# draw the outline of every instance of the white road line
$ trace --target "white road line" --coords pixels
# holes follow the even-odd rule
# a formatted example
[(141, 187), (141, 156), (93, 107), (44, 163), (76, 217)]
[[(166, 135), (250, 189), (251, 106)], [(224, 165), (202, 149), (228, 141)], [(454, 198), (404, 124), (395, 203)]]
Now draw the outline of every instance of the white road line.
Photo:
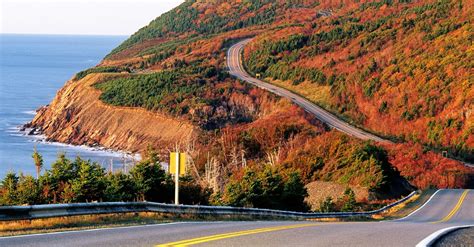
[(427, 205), (428, 205), (429, 202), (434, 198), (437, 193), (444, 190), (445, 189), (439, 189), (441, 190), (437, 190), (423, 205), (408, 215), (400, 219), (394, 220), (392, 221), (400, 221), (410, 217), (411, 216), (419, 211)]
[(222, 223), (225, 221), (217, 221), (215, 222), (176, 222), (164, 223), (154, 224), (140, 225), (130, 226), (116, 227), (98, 228), (92, 229), (65, 231), (42, 233), (33, 234), (21, 235), (12, 236), (0, 237), (0, 241), (6, 239), (16, 238), (31, 237), (39, 236), (52, 235), (65, 234), (83, 232), (106, 231), (104, 230), (126, 229), (141, 228), (157, 226), (164, 226), (180, 224), (209, 224)]
[(474, 227), (474, 225), (464, 225), (460, 226), (457, 226), (445, 228), (437, 231), (433, 233), (424, 239), (415, 246), (417, 247), (428, 247), (435, 243), (438, 239), (447, 234), (455, 230), (472, 227)]

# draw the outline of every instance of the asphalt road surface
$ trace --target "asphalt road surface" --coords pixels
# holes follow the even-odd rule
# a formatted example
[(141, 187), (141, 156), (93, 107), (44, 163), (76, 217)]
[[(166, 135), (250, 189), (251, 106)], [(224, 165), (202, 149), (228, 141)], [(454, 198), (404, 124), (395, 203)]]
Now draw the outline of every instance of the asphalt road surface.
[(227, 64), (230, 74), (242, 80), (290, 100), (301, 107), (308, 112), (313, 114), (320, 120), (330, 126), (340, 131), (363, 140), (373, 140), (379, 142), (391, 142), (363, 130), (355, 127), (343, 121), (327, 111), (304, 98), (288, 90), (284, 89), (250, 76), (245, 70), (242, 65), (241, 56), (243, 48), (251, 39), (246, 39), (234, 45), (228, 50), (227, 57)]
[(193, 245), (212, 246), (414, 246), (434, 232), (447, 227), (461, 225), (474, 224), (474, 191), (462, 190), (440, 190), (422, 207), (407, 217), (396, 221), (368, 222), (352, 222), (330, 223), (303, 221), (283, 221), (187, 222), (142, 226), (42, 234), (0, 238), (0, 246), (164, 246), (189, 246)]

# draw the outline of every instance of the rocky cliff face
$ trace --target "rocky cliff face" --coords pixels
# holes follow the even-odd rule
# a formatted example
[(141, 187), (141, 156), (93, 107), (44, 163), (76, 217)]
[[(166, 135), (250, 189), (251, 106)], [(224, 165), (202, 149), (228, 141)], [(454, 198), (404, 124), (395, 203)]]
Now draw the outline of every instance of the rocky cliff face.
[(137, 108), (108, 106), (99, 100), (100, 91), (91, 86), (108, 75), (100, 74), (91, 74), (80, 80), (70, 80), (57, 94), (51, 104), (40, 109), (30, 126), (42, 130), (49, 140), (78, 145), (98, 145), (114, 149), (135, 152), (143, 150), (150, 144), (161, 147), (171, 146), (178, 141), (190, 138), (193, 134), (194, 127), (189, 123), (168, 117), (164, 115)]

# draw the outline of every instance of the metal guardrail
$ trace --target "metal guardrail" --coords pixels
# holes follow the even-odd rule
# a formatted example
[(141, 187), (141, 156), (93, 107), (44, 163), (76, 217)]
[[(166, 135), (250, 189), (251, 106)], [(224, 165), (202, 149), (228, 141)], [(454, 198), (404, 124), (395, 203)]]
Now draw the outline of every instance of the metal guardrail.
[(176, 214), (176, 215), (185, 214), (204, 216), (230, 216), (263, 217), (270, 217), (296, 219), (329, 218), (341, 218), (358, 216), (363, 217), (368, 217), (385, 211), (408, 200), (416, 194), (415, 191), (406, 197), (380, 209), (366, 212), (343, 212), (321, 213), (309, 213), (288, 211), (265, 209), (216, 206), (184, 205), (178, 205), (148, 202), (116, 202), (94, 203), (56, 204), (43, 205), (21, 206), (6, 206), (0, 207), (0, 221), (23, 220), (28, 220), (55, 217), (101, 214), (122, 213), (150, 212)]

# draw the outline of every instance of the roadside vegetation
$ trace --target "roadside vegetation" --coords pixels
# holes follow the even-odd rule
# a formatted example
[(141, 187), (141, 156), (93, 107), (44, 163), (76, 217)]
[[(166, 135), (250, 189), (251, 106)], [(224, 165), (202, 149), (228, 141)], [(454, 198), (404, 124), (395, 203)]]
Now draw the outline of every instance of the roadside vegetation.
[[(158, 213), (143, 212), (139, 213), (128, 213), (112, 214), (90, 215), (62, 217), (57, 217), (41, 219), (0, 222), (0, 236), (12, 236), (16, 235), (78, 230), (108, 228), (111, 227), (121, 227), (152, 224), (156, 224), (180, 221), (205, 220), (261, 220), (266, 218), (222, 216), (214, 216), (178, 215)], [(377, 215), (371, 219), (358, 217), (339, 219), (313, 219), (316, 221), (362, 221), (399, 218), (407, 215), (415, 210), (427, 201), (434, 191), (434, 190), (425, 191), (402, 204), (381, 215)], [(373, 204), (373, 208), (367, 208), (367, 206), (356, 202), (352, 189), (348, 189), (335, 201), (329, 198), (321, 203), (319, 212), (352, 211), (358, 211), (361, 205), (367, 210), (375, 209), (382, 206)], [(294, 183), (290, 183), (284, 187), (288, 191), (288, 187), (300, 189), (302, 188)], [(262, 196), (269, 196), (267, 194)]]
[(419, 208), (427, 202), (430, 198), (437, 190), (435, 189), (428, 189), (426, 190), (420, 191), (410, 199), (394, 207), (387, 211), (377, 215), (375, 215), (374, 219), (397, 219), (405, 217)]
[[(72, 160), (67, 159), (62, 153), (51, 166), (51, 169), (47, 169), (37, 179), (30, 175), (10, 173), (5, 176), (1, 182), (0, 189), (0, 205), (26, 205), (60, 203), (116, 201), (150, 201), (171, 203), (174, 197), (174, 181), (161, 167), (156, 153), (152, 152), (146, 158), (132, 167), (130, 171), (126, 173), (122, 171), (114, 172), (107, 172), (101, 165), (79, 158)], [(182, 179), (181, 190), (182, 197), (181, 202), (187, 204), (207, 204), (210, 193), (193, 182), (191, 178), (187, 177)]]
[[(62, 157), (38, 178), (16, 174), (8, 174), (0, 185), (1, 203), (5, 205), (94, 201), (148, 201), (171, 202), (173, 182), (157, 163), (167, 160), (168, 150), (178, 147), (190, 155), (189, 172), (183, 183), (183, 203), (275, 208), (303, 211), (308, 210), (306, 185), (315, 181), (334, 183), (347, 188), (344, 193), (325, 198), (311, 206), (318, 211), (356, 211), (373, 209), (408, 194), (412, 189), (473, 187), (473, 172), (458, 162), (446, 159), (430, 150), (427, 146), (450, 150), (453, 156), (470, 159), (473, 147), (472, 84), (468, 73), (472, 56), (470, 10), (461, 2), (439, 1), (378, 1), (371, 3), (352, 2), (342, 5), (329, 1), (189, 1), (151, 22), (114, 50), (96, 67), (79, 73), (74, 80), (79, 84), (91, 73), (122, 73), (118, 78), (94, 82), (93, 87), (101, 92), (99, 99), (108, 105), (144, 108), (152, 112), (191, 123), (197, 128), (194, 137), (171, 144), (161, 140), (150, 144), (158, 153), (148, 155), (129, 172), (109, 173), (98, 165), (81, 159), (69, 160)], [(225, 71), (226, 49), (232, 41), (255, 36), (244, 52), (247, 68), (252, 72), (280, 85), (290, 85), (291, 89), (311, 99), (318, 97), (324, 105), (354, 122), (376, 132), (402, 140), (407, 143), (381, 145), (356, 139), (333, 130), (288, 101), (230, 77)], [(355, 187), (367, 191), (367, 197), (356, 200)], [(94, 138), (78, 131), (82, 140)], [(320, 15), (320, 10), (329, 10), (329, 14)]]
[(177, 219), (166, 215), (151, 213), (125, 213), (123, 214), (114, 214), (92, 215), (61, 217), (42, 219), (0, 222), (0, 236), (10, 236), (32, 234), (54, 232), (105, 228), (114, 227), (120, 227), (151, 224), (168, 223)]

